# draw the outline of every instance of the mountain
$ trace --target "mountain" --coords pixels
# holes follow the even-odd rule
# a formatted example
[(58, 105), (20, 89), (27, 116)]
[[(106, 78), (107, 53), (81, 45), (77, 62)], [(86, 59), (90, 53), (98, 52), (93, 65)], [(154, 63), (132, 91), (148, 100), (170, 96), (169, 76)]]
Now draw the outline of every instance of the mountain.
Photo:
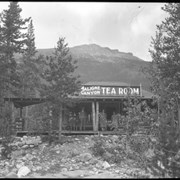
[[(107, 47), (102, 47), (98, 45), (94, 44), (91, 44), (87, 45), (83, 45), (72, 47), (70, 48), (70, 52), (74, 60), (77, 60), (77, 63), (78, 67), (75, 74), (79, 74), (81, 77), (81, 81), (85, 83), (91, 81), (116, 81), (139, 85), (141, 83), (143, 88), (147, 90), (149, 89), (149, 83), (145, 76), (141, 71), (144, 67), (147, 67), (150, 62), (145, 61), (133, 55), (132, 53), (128, 52), (129, 53), (121, 52), (116, 49), (114, 50)], [(54, 50), (53, 48), (51, 49), (38, 49), (38, 54), (42, 54), (45, 56), (51, 55)]]
[[(77, 61), (78, 68), (77, 68), (75, 73), (81, 76), (80, 80), (84, 83), (91, 81), (109, 81), (124, 82), (130, 84), (137, 84), (138, 86), (140, 83), (145, 90), (149, 90), (149, 82), (141, 70), (145, 67), (147, 67), (150, 62), (145, 61), (135, 56), (131, 53), (120, 52), (120, 51), (116, 49), (114, 50), (107, 47), (102, 47), (96, 44), (92, 44), (86, 45), (75, 46), (70, 48), (70, 53), (73, 59)], [(47, 49), (37, 49), (37, 56), (41, 54), (41, 55), (48, 56), (53, 54), (54, 48)], [(20, 55), (15, 55), (16, 60), (20, 62)]]
[(95, 60), (98, 61), (102, 62), (105, 61), (112, 62), (117, 60), (117, 58), (120, 58), (126, 60), (126, 59), (131, 60), (140, 60), (140, 59), (132, 55), (134, 54), (130, 53), (119, 52), (117, 49), (113, 50), (107, 47), (104, 47), (104, 48), (98, 45), (94, 44), (89, 44), (91, 45), (84, 45), (72, 47), (70, 50), (72, 54), (75, 58), (84, 57), (91, 57), (91, 58), (95, 57)]
[[(121, 61), (128, 59), (127, 60), (139, 61), (143, 61), (143, 60), (135, 56), (133, 56), (133, 54), (129, 52), (128, 53), (122, 52), (116, 49), (113, 50), (107, 47), (102, 47), (98, 45), (94, 44), (85, 45), (87, 44), (83, 45), (77, 46), (70, 48), (70, 52), (74, 59), (75, 58), (93, 58), (91, 59), (97, 61), (101, 62), (105, 61), (112, 62), (117, 60), (117, 58), (121, 58)], [(46, 56), (47, 56), (53, 53), (54, 49), (52, 48), (50, 49), (38, 49), (38, 54), (42, 54)]]

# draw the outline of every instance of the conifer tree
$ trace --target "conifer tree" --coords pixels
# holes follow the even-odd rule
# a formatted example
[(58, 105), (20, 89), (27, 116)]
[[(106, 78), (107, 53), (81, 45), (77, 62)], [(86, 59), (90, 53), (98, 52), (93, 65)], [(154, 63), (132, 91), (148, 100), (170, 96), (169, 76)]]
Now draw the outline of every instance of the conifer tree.
[[(152, 84), (152, 91), (157, 95), (158, 99), (158, 109), (159, 107), (158, 123), (159, 133), (157, 138), (158, 142), (156, 148), (156, 152), (155, 161), (156, 167), (162, 171), (163, 176), (167, 175), (167, 174), (173, 177), (179, 177), (180, 175), (178, 170), (179, 168), (178, 161), (180, 160), (179, 149), (180, 145), (179, 140), (179, 129), (178, 124), (180, 125), (178, 121), (180, 118), (179, 100), (180, 98), (180, 3), (167, 3), (162, 9), (169, 15), (161, 24), (157, 26), (156, 36), (152, 40), (150, 52), (152, 58), (152, 62), (150, 67), (147, 71)], [(160, 162), (161, 166), (158, 166), (158, 162)]]
[(78, 79), (79, 77), (74, 75), (74, 72), (77, 67), (76, 64), (77, 62), (73, 60), (69, 52), (68, 44), (66, 43), (65, 42), (65, 38), (59, 38), (58, 43), (57, 41), (57, 46), (54, 51), (53, 55), (49, 57), (47, 57), (47, 68), (43, 74), (43, 77), (46, 81), (47, 82), (42, 89), (44, 89), (44, 92), (42, 92), (45, 96), (45, 97), (49, 99), (51, 103), (51, 108), (53, 112), (53, 116), (58, 120), (59, 118), (61, 119), (62, 104), (67, 104), (69, 101), (69, 95), (72, 95), (79, 90), (80, 81)]
[[(29, 18), (27, 19), (22, 19), (20, 14), (22, 10), (19, 6), (18, 2), (10, 2), (10, 3), (7, 10), (3, 10), (0, 17), (0, 71), (0, 80), (1, 85), (0, 85), (2, 89), (0, 90), (1, 100), (2, 102), (4, 97), (10, 97), (16, 95), (18, 84), (19, 86), (19, 79), (17, 71), (17, 64), (15, 60), (14, 55), (16, 53), (22, 53), (24, 50), (26, 39), (26, 33), (22, 31), (24, 31), (27, 29), (26, 24), (29, 20)], [(10, 107), (6, 108), (2, 107), (0, 114), (3, 116), (0, 123), (1, 133), (4, 136), (9, 136), (11, 133), (11, 120), (9, 108)], [(4, 103), (0, 104), (4, 105)]]
[(47, 91), (45, 91), (48, 98), (49, 98), (53, 101), (60, 104), (67, 99), (68, 99), (68, 95), (72, 95), (73, 94), (78, 90), (80, 81), (78, 81), (78, 77), (75, 77), (74, 72), (77, 67), (76, 64), (77, 62), (73, 60), (69, 52), (68, 44), (65, 43), (65, 38), (59, 38), (57, 45), (53, 54), (53, 55), (48, 58), (48, 69), (44, 72), (44, 76), (45, 80), (49, 83), (46, 86)]
[[(32, 98), (39, 97), (40, 81), (40, 64), (42, 60), (42, 56), (37, 57), (36, 55), (37, 51), (35, 45), (35, 41), (34, 28), (32, 19), (31, 19), (28, 26), (27, 33), (26, 47), (24, 51), (23, 55), (21, 59), (21, 62), (18, 67), (19, 76), (20, 80), (18, 97), (28, 98)], [(27, 128), (30, 130), (36, 130), (39, 128), (36, 126), (37, 118), (38, 120), (40, 115), (39, 111), (42, 112), (42, 107), (42, 106), (35, 107), (29, 106), (31, 107), (26, 107), (25, 128)]]
[(158, 76), (159, 86), (162, 85), (167, 88), (168, 91), (175, 95), (175, 94), (179, 96), (180, 96), (180, 45), (180, 4), (178, 3), (168, 3), (162, 9), (170, 15), (161, 23), (161, 24), (157, 26), (157, 30), (155, 38), (152, 39), (151, 47), (150, 52), (152, 57), (153, 71), (154, 69), (153, 75), (156, 71), (156, 76)]
[(38, 86), (40, 82), (38, 74), (39, 74), (38, 64), (39, 56), (37, 59), (36, 54), (37, 51), (35, 45), (35, 41), (34, 28), (32, 20), (30, 20), (30, 22), (28, 26), (27, 38), (26, 43), (26, 48), (21, 59), (22, 61), (19, 66), (18, 70), (19, 70), (20, 83), (20, 87), (19, 96), (26, 97), (36, 97), (37, 91)]
[(26, 29), (27, 29), (26, 24), (29, 20), (31, 18), (26, 19), (22, 19), (20, 15), (20, 14), (22, 10), (19, 6), (18, 2), (10, 2), (9, 7), (8, 9), (3, 11), (1, 15), (0, 23), (1, 29), (0, 35), (2, 40), (0, 46), (0, 52), (4, 57), (6, 74), (7, 74), (8, 81), (6, 81), (7, 87), (8, 92), (12, 92), (10, 91), (14, 89), (12, 88), (17, 85), (19, 83), (18, 81), (18, 77), (16, 71), (16, 66), (17, 66), (16, 62), (14, 58), (14, 53), (22, 53), (24, 49), (24, 47), (26, 40), (26, 33), (22, 31)]
[(26, 45), (27, 47), (25, 51), (25, 55), (31, 56), (35, 56), (35, 55), (37, 51), (35, 45), (35, 38), (34, 31), (34, 27), (32, 19), (31, 19), (29, 24), (28, 27), (27, 38)]

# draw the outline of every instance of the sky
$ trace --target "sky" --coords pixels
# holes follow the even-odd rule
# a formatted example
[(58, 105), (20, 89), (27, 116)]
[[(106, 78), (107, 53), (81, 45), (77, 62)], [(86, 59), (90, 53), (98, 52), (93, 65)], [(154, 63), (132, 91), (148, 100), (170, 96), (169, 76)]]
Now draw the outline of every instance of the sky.
[[(95, 44), (112, 49), (117, 49), (121, 52), (132, 52), (134, 56), (136, 56), (146, 61), (151, 61), (151, 57), (149, 53), (149, 50), (152, 39), (155, 35), (156, 29), (157, 31), (156, 25), (161, 24), (167, 15), (161, 8), (165, 3), (132, 3), (118, 2), (114, 3), (108, 2), (19, 2), (19, 6), (22, 8), (21, 17), (26, 18), (31, 17), (33, 21), (35, 37), (36, 49), (49, 48), (54, 48), (56, 45), (59, 37), (65, 37), (65, 40), (69, 47), (72, 47), (85, 44)], [(0, 1), (0, 12), (8, 8), (9, 2), (4, 2)]]

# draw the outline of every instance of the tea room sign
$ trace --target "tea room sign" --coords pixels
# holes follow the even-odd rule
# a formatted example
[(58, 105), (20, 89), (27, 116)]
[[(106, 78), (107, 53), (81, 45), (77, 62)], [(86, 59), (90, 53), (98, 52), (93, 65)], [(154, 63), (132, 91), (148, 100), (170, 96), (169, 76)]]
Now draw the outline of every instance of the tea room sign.
[(129, 94), (129, 95), (134, 96), (140, 96), (141, 94), (141, 90), (140, 86), (128, 86), (130, 87), (122, 86), (92, 86), (86, 85), (81, 87), (80, 95), (87, 96), (125, 96)]

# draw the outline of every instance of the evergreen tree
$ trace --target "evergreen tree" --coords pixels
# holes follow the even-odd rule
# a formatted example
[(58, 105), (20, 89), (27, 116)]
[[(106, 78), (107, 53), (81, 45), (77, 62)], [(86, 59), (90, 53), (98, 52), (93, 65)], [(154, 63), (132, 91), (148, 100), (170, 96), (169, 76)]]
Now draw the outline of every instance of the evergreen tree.
[(12, 87), (16, 86), (18, 83), (18, 77), (16, 73), (16, 62), (14, 58), (14, 53), (22, 53), (24, 49), (24, 47), (26, 40), (26, 33), (23, 33), (23, 30), (27, 29), (26, 24), (29, 20), (31, 18), (25, 19), (23, 20), (20, 15), (20, 14), (22, 10), (19, 6), (18, 2), (10, 2), (9, 9), (3, 11), (1, 15), (0, 25), (1, 27), (0, 31), (1, 29), (0, 35), (2, 40), (0, 46), (0, 51), (3, 56), (4, 56), (5, 60), (5, 68), (8, 79), (8, 81), (6, 81), (8, 90), (12, 90)]
[(37, 58), (36, 55), (35, 38), (34, 33), (34, 29), (32, 20), (30, 20), (30, 22), (28, 26), (27, 38), (26, 43), (26, 49), (25, 49), (21, 60), (22, 60), (20, 64), (18, 69), (19, 71), (20, 83), (20, 87), (19, 96), (24, 97), (36, 97), (37, 95), (37, 90), (40, 83), (39, 77), (38, 74), (39, 74), (38, 63), (40, 57)]
[(152, 57), (152, 63), (149, 69), (147, 69), (147, 74), (148, 74), (152, 84), (152, 90), (158, 97), (158, 109), (159, 107), (158, 121), (159, 133), (157, 138), (158, 142), (156, 146), (156, 152), (155, 161), (156, 167), (160, 169), (164, 175), (168, 174), (173, 177), (179, 177), (180, 175), (178, 169), (180, 168), (178, 162), (180, 158), (179, 151), (180, 145), (179, 140), (179, 127), (177, 126), (179, 117), (178, 116), (179, 107), (180, 89), (180, 3), (167, 3), (162, 9), (169, 15), (161, 24), (157, 26), (156, 36), (152, 40), (150, 52)]
[(162, 24), (157, 26), (157, 30), (155, 38), (153, 38), (152, 43), (151, 42), (152, 47), (150, 51), (152, 57), (153, 71), (153, 75), (155, 72), (158, 79), (159, 85), (158, 87), (162, 86), (167, 87), (167, 90), (173, 94), (179, 95), (180, 96), (180, 46), (180, 4), (178, 3), (168, 3), (162, 9), (168, 13), (170, 15), (162, 23)]
[[(0, 17), (0, 73), (1, 93), (0, 92), (1, 97), (0, 98), (2, 103), (4, 97), (10, 97), (14, 95), (15, 95), (19, 82), (19, 80), (17, 72), (17, 64), (15, 60), (14, 55), (16, 53), (22, 53), (24, 50), (26, 39), (26, 33), (22, 32), (27, 29), (26, 24), (29, 20), (29, 18), (27, 19), (22, 19), (20, 15), (22, 9), (19, 7), (18, 2), (10, 2), (9, 6), (7, 10), (3, 10)], [(2, 107), (0, 113), (2, 117), (0, 124), (0, 125), (1, 131), (0, 129), (1, 135), (2, 135), (6, 137), (10, 135), (11, 133), (11, 126), (10, 107), (7, 106), (7, 108)], [(4, 103), (0, 104), (4, 106)]]
[[(3, 96), (5, 87), (5, 81), (6, 83), (8, 79), (7, 78), (7, 67), (5, 59), (5, 53), (3, 53), (3, 49), (2, 48), (0, 48), (0, 100)], [(3, 39), (2, 26), (0, 22), (0, 47), (1, 47), (2, 47), (3, 43), (3, 41), (4, 37)], [(1, 18), (1, 13), (0, 15), (0, 20)]]
[(27, 39), (26, 44), (27, 47), (25, 51), (25, 55), (30, 56), (35, 56), (35, 55), (37, 51), (35, 45), (35, 41), (34, 28), (32, 19), (31, 19), (29, 24), (28, 27)]
[[(36, 57), (36, 55), (37, 51), (35, 45), (35, 39), (33, 22), (31, 19), (30, 22), (28, 26), (27, 33), (26, 48), (21, 59), (21, 62), (18, 67), (19, 76), (20, 80), (18, 97), (28, 98), (32, 98), (39, 97), (40, 81), (40, 72), (41, 72), (39, 68), (42, 60), (42, 56)], [(28, 130), (37, 130), (38, 128), (36, 124), (37, 123), (37, 119), (43, 119), (38, 117), (42, 115), (38, 112), (42, 112), (42, 106), (40, 107), (41, 106), (35, 107), (31, 106), (25, 109), (27, 113), (26, 114), (25, 121), (26, 123), (25, 128), (28, 128)]]
[(43, 94), (50, 100), (51, 104), (51, 108), (53, 111), (53, 117), (56, 119), (60, 118), (61, 119), (62, 104), (67, 104), (69, 101), (69, 95), (72, 95), (79, 90), (80, 86), (80, 81), (77, 79), (80, 77), (74, 75), (74, 72), (77, 67), (76, 64), (77, 62), (73, 60), (69, 52), (68, 44), (65, 43), (65, 38), (59, 38), (58, 43), (57, 41), (57, 46), (52, 56), (48, 57), (47, 56), (46, 62), (47, 60), (47, 69), (43, 72), (43, 77), (46, 81), (43, 88), (44, 90)]
[(46, 92), (45, 90), (45, 92), (48, 98), (50, 99), (57, 104), (61, 103), (60, 104), (68, 99), (68, 96), (73, 94), (79, 89), (80, 81), (78, 81), (78, 77), (75, 77), (73, 73), (77, 67), (75, 65), (77, 62), (73, 60), (69, 52), (68, 44), (65, 44), (65, 38), (59, 38), (57, 45), (53, 54), (53, 56), (48, 57), (47, 66), (48, 64), (48, 69), (45, 70), (44, 75), (44, 79), (49, 83), (45, 85)]

